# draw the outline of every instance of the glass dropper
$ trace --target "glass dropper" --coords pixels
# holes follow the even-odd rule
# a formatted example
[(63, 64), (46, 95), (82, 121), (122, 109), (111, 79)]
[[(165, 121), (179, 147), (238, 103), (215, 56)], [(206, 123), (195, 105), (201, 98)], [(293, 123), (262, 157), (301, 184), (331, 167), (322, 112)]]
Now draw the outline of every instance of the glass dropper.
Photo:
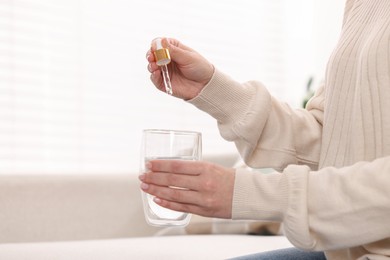
[(162, 47), (161, 38), (157, 38), (155, 41), (156, 47), (156, 49), (154, 53), (156, 61), (156, 63), (161, 69), (163, 80), (163, 81), (165, 88), (167, 94), (172, 95), (173, 91), (171, 83), (167, 64), (168, 65), (171, 61), (170, 55), (168, 49)]

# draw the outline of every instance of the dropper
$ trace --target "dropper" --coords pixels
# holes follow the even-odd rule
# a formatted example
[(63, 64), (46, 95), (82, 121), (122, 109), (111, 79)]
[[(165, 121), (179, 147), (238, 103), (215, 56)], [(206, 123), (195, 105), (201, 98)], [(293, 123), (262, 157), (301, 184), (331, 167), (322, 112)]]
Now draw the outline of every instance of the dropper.
[(167, 65), (171, 62), (170, 54), (168, 49), (162, 47), (161, 38), (157, 38), (155, 41), (156, 45), (156, 50), (154, 51), (154, 55), (156, 60), (156, 64), (161, 68), (165, 89), (167, 94), (172, 95), (173, 93)]

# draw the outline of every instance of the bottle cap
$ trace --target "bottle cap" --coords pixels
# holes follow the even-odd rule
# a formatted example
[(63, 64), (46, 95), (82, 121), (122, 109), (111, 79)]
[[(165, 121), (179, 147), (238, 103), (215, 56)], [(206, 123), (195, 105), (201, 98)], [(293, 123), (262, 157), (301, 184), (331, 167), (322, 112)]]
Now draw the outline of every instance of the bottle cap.
[(170, 56), (169, 51), (168, 49), (162, 47), (161, 38), (157, 38), (155, 41), (156, 50), (154, 51), (154, 55), (156, 60), (156, 64), (159, 66), (161, 66), (169, 64), (171, 60)]

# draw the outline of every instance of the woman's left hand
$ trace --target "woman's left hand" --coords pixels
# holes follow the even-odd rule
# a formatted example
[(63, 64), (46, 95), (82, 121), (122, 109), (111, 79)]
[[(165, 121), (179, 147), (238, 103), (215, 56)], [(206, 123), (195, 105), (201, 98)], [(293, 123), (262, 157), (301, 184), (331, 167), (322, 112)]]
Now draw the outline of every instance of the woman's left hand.
[(155, 196), (154, 201), (161, 206), (176, 211), (192, 213), (203, 216), (222, 218), (231, 218), (232, 214), (232, 203), (235, 172), (234, 168), (226, 168), (222, 166), (202, 161), (161, 160), (153, 160), (147, 163), (148, 172), (139, 176), (141, 182), (141, 189), (145, 192)]

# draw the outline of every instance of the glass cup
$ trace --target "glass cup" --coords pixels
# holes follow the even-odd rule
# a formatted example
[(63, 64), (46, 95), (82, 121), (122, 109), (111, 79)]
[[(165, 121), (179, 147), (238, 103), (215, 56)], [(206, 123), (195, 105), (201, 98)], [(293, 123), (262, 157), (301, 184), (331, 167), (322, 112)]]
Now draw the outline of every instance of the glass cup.
[[(145, 164), (150, 160), (166, 159), (177, 160), (201, 160), (202, 146), (201, 133), (190, 131), (164, 130), (152, 129), (147, 129), (143, 131), (143, 136), (141, 154), (141, 173), (146, 172)], [(142, 193), (144, 212), (147, 223), (153, 226), (184, 226), (188, 224), (191, 218), (191, 214), (175, 211), (161, 207), (153, 201), (153, 196), (142, 191)]]

